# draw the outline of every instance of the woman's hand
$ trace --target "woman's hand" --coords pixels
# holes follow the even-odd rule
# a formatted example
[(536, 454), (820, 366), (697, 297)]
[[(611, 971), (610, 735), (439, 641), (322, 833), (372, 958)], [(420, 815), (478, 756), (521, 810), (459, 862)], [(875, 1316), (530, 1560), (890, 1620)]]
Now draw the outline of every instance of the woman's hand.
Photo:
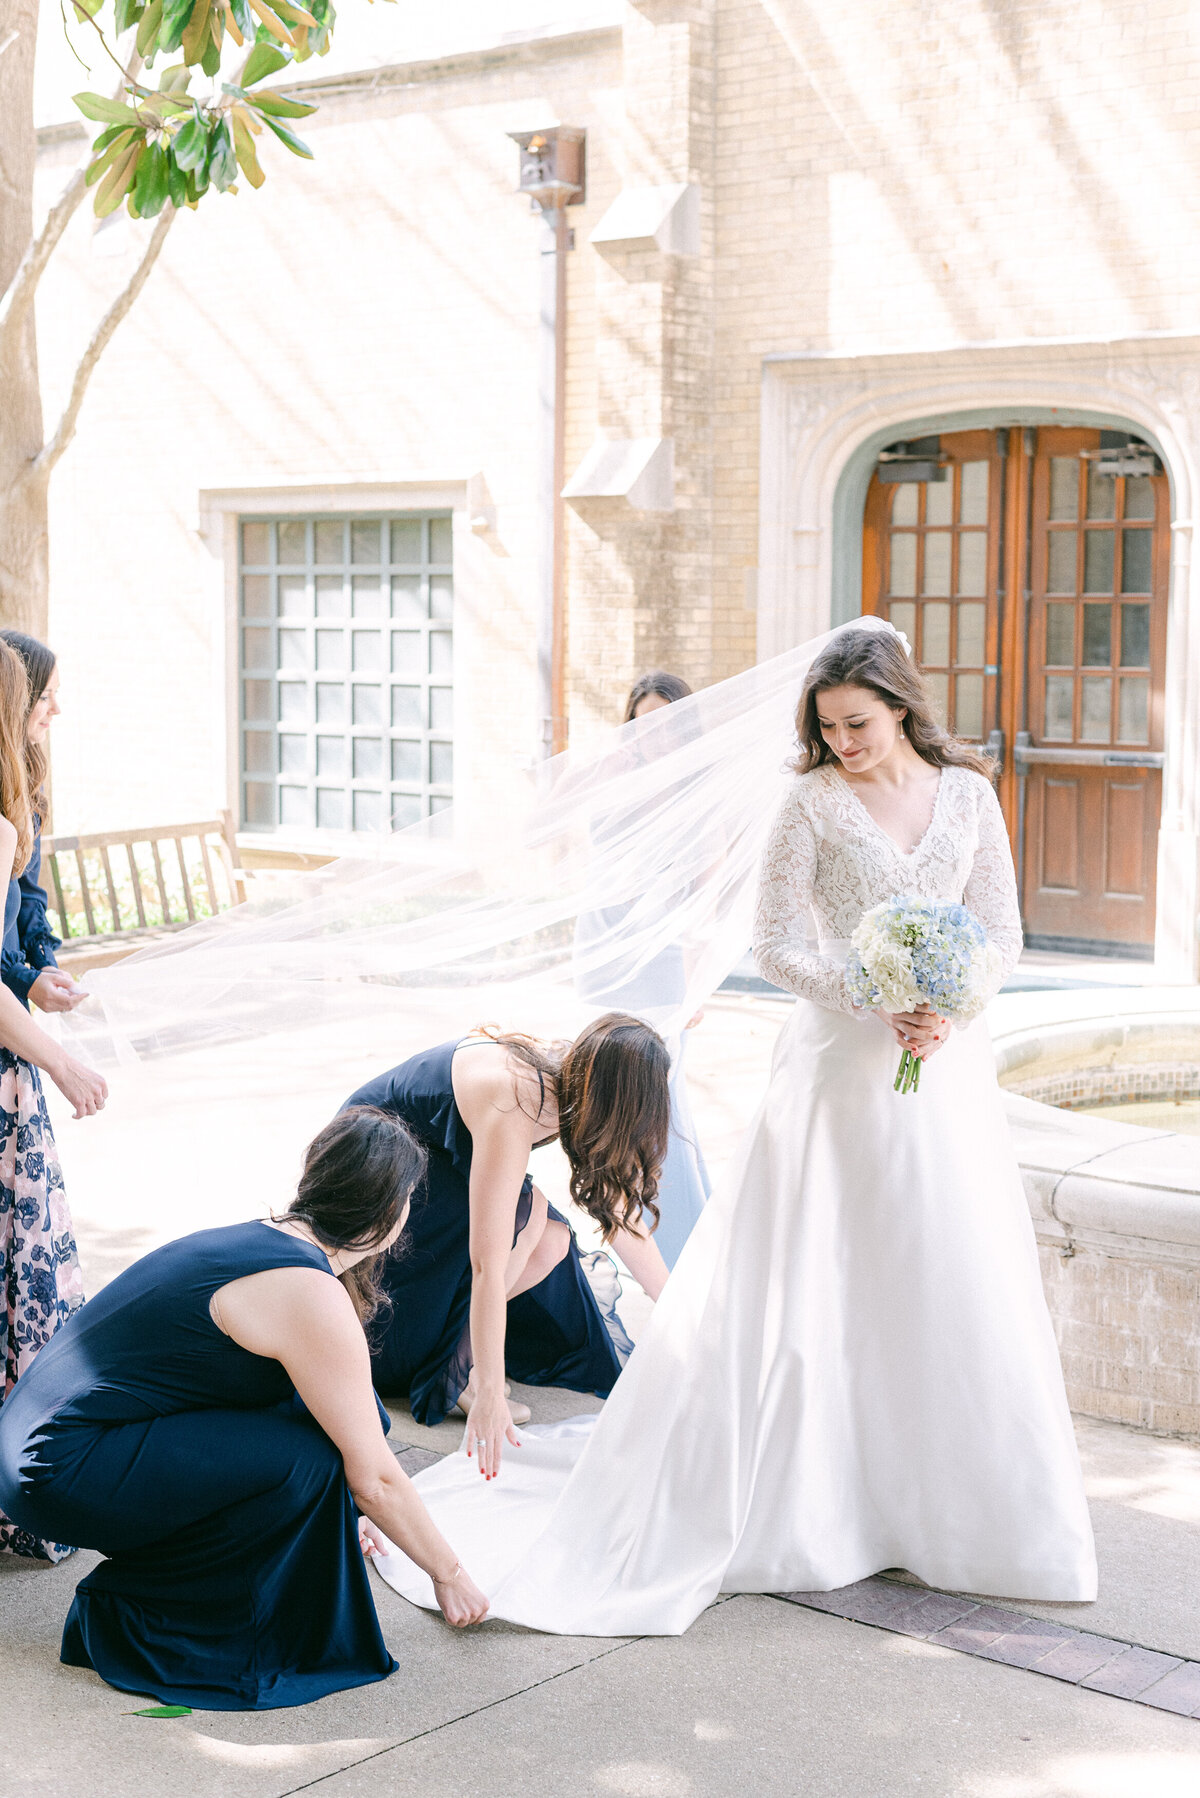
[(901, 1046), (921, 1060), (928, 1059), (948, 1038), (950, 1026), (947, 1020), (927, 1005), (922, 1005), (913, 1011), (899, 1014), (879, 1013)]
[(32, 984), (28, 996), (41, 1011), (57, 1013), (68, 1012), (76, 1008), (89, 995), (85, 988), (76, 985), (70, 975), (59, 969), (53, 967), (42, 970)]
[(105, 1104), (108, 1094), (107, 1084), (102, 1075), (64, 1051), (47, 1070), (54, 1083), (74, 1108), (73, 1116), (77, 1119), (96, 1114)]
[(508, 1404), (502, 1392), (494, 1394), (479, 1392), (472, 1401), (467, 1417), (466, 1438), (468, 1456), (476, 1452), (480, 1472), (488, 1480), (499, 1473), (504, 1441), (520, 1447), (520, 1439), (514, 1426)]
[(381, 1531), (366, 1517), (360, 1514), (358, 1528), (360, 1548), (365, 1558), (378, 1554), (386, 1556), (390, 1551), (390, 1545)]
[(490, 1602), (458, 1563), (451, 1576), (444, 1581), (432, 1576), (435, 1597), (445, 1619), (452, 1627), (464, 1627), (481, 1621), (487, 1614)]

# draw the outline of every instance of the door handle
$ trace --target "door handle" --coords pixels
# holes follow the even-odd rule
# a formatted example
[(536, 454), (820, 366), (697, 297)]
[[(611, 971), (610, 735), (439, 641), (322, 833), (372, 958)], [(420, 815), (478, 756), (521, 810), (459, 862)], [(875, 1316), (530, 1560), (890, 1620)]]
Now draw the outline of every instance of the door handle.
[(1061, 749), (1017, 743), (1014, 747), (1014, 760), (1018, 773), (1025, 774), (1033, 765), (1047, 765), (1093, 767), (1121, 767), (1151, 769), (1162, 769), (1166, 757), (1160, 752), (1065, 748)]

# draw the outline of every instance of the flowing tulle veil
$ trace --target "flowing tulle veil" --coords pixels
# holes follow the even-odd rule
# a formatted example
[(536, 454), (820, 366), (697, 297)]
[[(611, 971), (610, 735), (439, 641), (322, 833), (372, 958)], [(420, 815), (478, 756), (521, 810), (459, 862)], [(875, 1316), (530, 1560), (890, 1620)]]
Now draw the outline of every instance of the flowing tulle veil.
[[(346, 857), (318, 870), (262, 883), (245, 904), (150, 946), (85, 978), (93, 997), (64, 1023), (72, 1046), (101, 1065), (176, 1055), (221, 1042), (311, 1031), (380, 1007), (395, 1018), (395, 1060), (491, 1017), (556, 1036), (573, 1034), (666, 953), (677, 958), (681, 978), (637, 1008), (669, 1036), (722, 981), (748, 948), (757, 871), (765, 838), (787, 778), (796, 704), (805, 672), (832, 634), (827, 634), (521, 773), (469, 824), (453, 807), (383, 840), (372, 857)], [(891, 629), (867, 617), (853, 628)]]

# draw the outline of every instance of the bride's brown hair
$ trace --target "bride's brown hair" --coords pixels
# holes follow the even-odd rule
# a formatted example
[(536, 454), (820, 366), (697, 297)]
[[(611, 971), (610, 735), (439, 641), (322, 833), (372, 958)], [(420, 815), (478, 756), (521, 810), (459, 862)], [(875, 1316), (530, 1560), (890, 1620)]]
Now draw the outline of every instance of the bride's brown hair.
[(795, 719), (799, 753), (792, 766), (802, 774), (836, 758), (821, 733), (816, 700), (821, 693), (840, 687), (859, 687), (870, 691), (902, 717), (905, 734), (915, 751), (926, 762), (937, 767), (964, 766), (992, 780), (993, 766), (982, 754), (944, 730), (937, 720), (929, 687), (906, 652), (898, 636), (891, 631), (845, 630), (839, 633), (814, 660), (805, 679)]
[(543, 1044), (526, 1035), (485, 1026), (480, 1031), (546, 1082), (558, 1103), (558, 1136), (570, 1165), (570, 1190), (573, 1201), (600, 1225), (602, 1240), (608, 1244), (620, 1227), (637, 1227), (644, 1212), (650, 1217), (652, 1230), (658, 1223), (658, 1181), (665, 1158), (670, 1121), (669, 1054), (661, 1037), (648, 1025), (629, 1014), (613, 1012), (600, 1017), (570, 1043)]
[(0, 643), (0, 811), (16, 830), (17, 840), (12, 869), (13, 877), (19, 875), (28, 864), (32, 850), (33, 834), (26, 746), (26, 736), (29, 708), (29, 683), (24, 663), (19, 655), (5, 643)]

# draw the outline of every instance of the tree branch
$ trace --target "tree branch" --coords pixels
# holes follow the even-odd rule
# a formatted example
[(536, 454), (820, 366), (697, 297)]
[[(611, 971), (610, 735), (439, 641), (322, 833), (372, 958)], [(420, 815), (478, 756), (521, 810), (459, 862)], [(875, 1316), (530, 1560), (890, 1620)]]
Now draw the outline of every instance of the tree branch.
[(41, 231), (30, 243), (6, 293), (0, 301), (0, 358), (5, 338), (21, 329), (34, 299), (38, 283), (52, 253), (87, 191), (85, 178), (87, 163), (83, 162), (76, 170), (49, 214)]
[(46, 479), (72, 441), (85, 394), (96, 365), (113, 334), (136, 300), (146, 282), (176, 215), (175, 207), (168, 201), (155, 225), (153, 233), (139, 264), (126, 286), (100, 322), (77, 367), (68, 401), (53, 436), (30, 465), (30, 473), (35, 478)]

